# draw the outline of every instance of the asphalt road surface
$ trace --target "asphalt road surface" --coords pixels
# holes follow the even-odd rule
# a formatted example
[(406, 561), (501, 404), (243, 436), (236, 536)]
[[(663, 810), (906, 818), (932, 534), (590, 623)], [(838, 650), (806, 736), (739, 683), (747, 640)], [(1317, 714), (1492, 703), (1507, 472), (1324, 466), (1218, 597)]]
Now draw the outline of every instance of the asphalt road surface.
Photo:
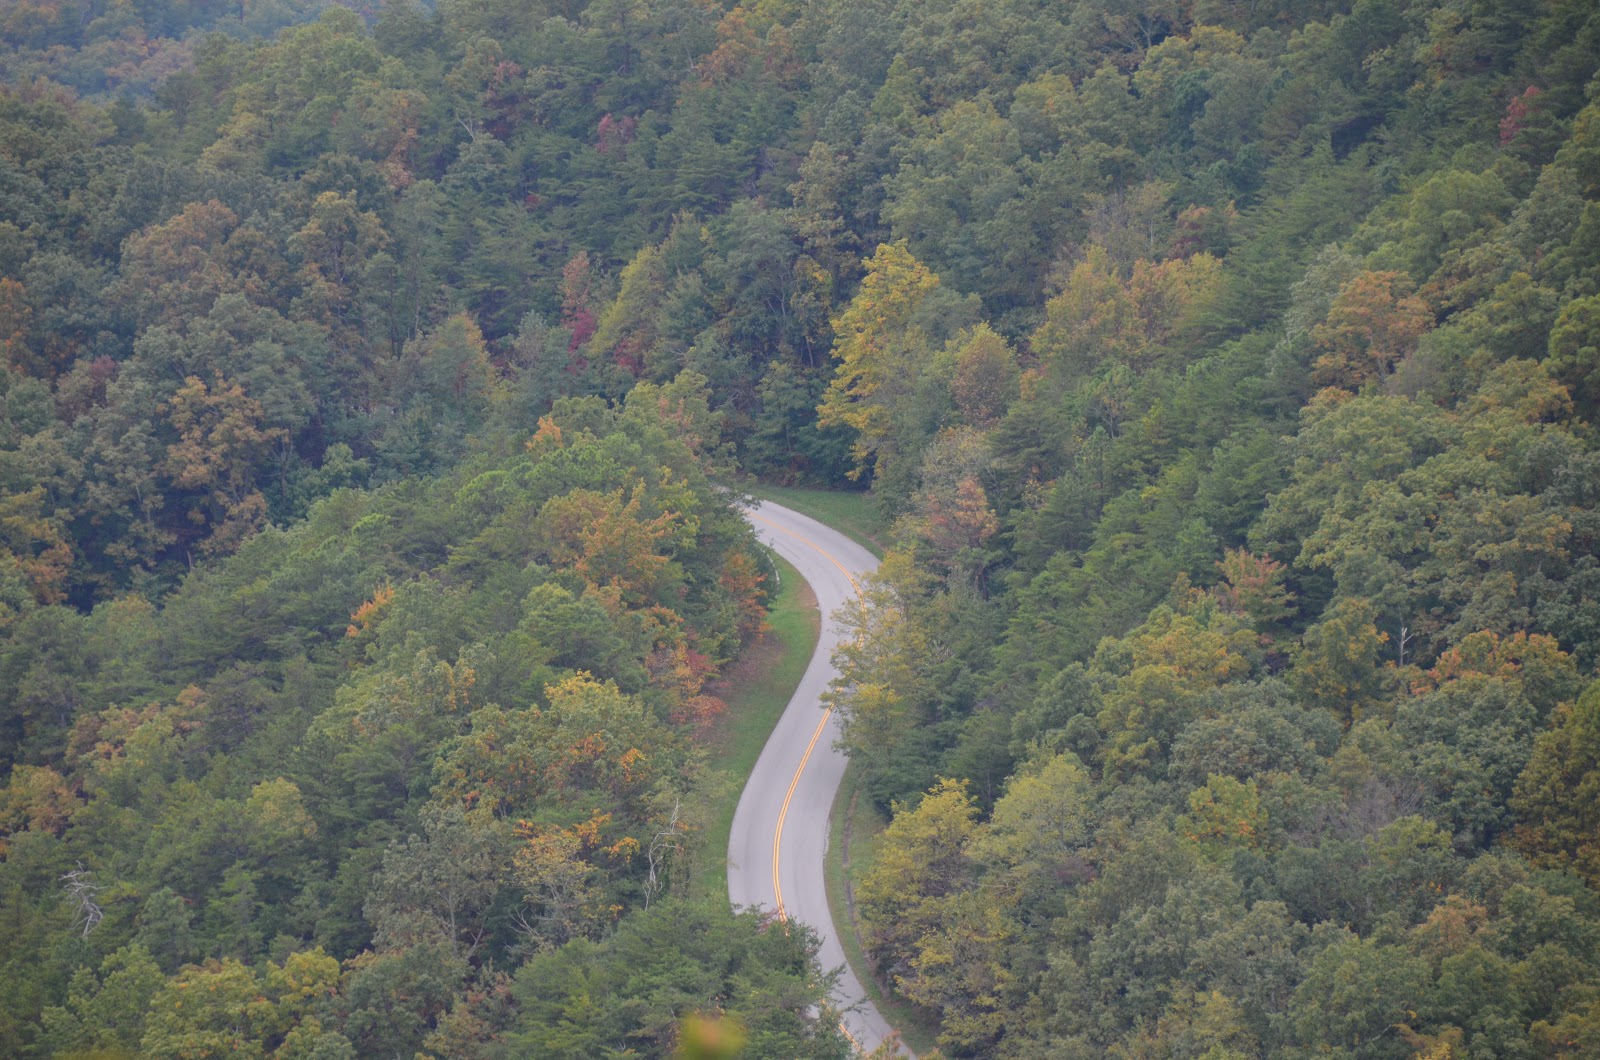
[(862, 546), (820, 522), (765, 500), (746, 513), (760, 540), (794, 566), (812, 587), (824, 620), (817, 648), (804, 677), (764, 749), (738, 804), (731, 833), (728, 867), (730, 897), (735, 906), (770, 908), (809, 925), (821, 938), (819, 960), (824, 970), (842, 966), (844, 971), (833, 995), (847, 1032), (864, 1052), (873, 1051), (892, 1030), (870, 1001), (846, 961), (828, 905), (823, 874), (830, 808), (846, 767), (846, 757), (833, 746), (838, 736), (838, 721), (825, 715), (820, 699), (835, 673), (830, 658), (842, 635), (831, 617), (857, 594), (857, 578), (877, 568), (877, 559)]

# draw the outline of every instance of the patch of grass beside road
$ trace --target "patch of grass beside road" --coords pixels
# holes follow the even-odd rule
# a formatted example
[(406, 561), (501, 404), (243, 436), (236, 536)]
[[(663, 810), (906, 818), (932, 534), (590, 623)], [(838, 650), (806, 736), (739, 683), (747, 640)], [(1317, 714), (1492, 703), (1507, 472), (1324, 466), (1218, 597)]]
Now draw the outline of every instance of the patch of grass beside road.
[(738, 799), (768, 738), (797, 687), (814, 652), (820, 631), (820, 618), (814, 594), (795, 568), (773, 555), (780, 582), (768, 616), (769, 630), (740, 656), (711, 691), (728, 704), (708, 739), (710, 765), (702, 789), (709, 797), (708, 821), (703, 836), (703, 845), (696, 858), (692, 887), (695, 895), (728, 897), (726, 862), (731, 826)]
[(827, 490), (777, 486), (756, 482), (747, 482), (740, 487), (757, 497), (770, 500), (820, 521), (856, 540), (881, 559), (889, 534), (889, 528), (871, 497), (865, 492)]

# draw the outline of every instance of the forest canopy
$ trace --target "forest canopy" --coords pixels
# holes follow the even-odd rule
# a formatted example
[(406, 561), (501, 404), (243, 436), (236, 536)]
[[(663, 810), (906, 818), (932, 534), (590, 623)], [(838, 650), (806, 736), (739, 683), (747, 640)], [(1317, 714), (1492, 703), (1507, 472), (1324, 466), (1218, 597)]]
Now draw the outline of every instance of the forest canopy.
[(948, 1057), (1537, 1057), (1600, 1054), (1600, 818), (1600, 14), (1585, 0), (939, 0), (436, 0), (21, 0), (0, 9), (0, 1045), (4, 1055), (670, 1056), (689, 1012), (737, 1016), (753, 1056), (846, 1056), (850, 1047), (813, 1008), (827, 988), (809, 936), (690, 893), (704, 818), (727, 794), (702, 783), (719, 676), (762, 629), (767, 567), (727, 488), (745, 479), (866, 491), (887, 543), (830, 693), (864, 792), (891, 820), (856, 891), (864, 948), (884, 986), (927, 1011)]

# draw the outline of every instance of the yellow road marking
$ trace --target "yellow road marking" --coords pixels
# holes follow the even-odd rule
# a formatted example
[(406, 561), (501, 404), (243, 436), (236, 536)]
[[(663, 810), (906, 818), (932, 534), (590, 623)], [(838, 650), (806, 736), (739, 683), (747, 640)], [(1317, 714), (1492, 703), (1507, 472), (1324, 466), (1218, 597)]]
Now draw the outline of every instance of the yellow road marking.
[[(811, 738), (792, 778), (781, 806), (775, 829), (772, 859), (772, 880), (778, 916), (782, 922), (787, 920), (780, 882), (780, 855), (782, 834), (793, 795), (818, 741), (831, 717), (832, 708), (824, 708), (823, 715)], [(749, 510), (749, 516), (775, 530), (794, 538), (814, 550), (834, 565), (848, 580), (859, 601), (863, 596), (862, 588), (854, 575), (831, 554), (808, 538)], [(865, 1051), (841, 1018), (839, 1028), (859, 1053)]]
[(835, 557), (806, 537), (766, 518), (753, 511), (748, 511), (749, 517), (765, 524), (773, 529), (792, 537), (816, 551), (834, 565), (847, 578), (859, 599), (862, 594), (861, 586), (853, 574), (838, 561)]
[[(823, 715), (808, 744), (789, 785), (780, 809), (775, 831), (772, 862), (772, 876), (777, 912), (781, 920), (787, 920), (786, 908), (783, 901), (779, 870), (782, 834), (793, 795), (811, 755), (831, 716), (831, 708), (825, 708)], [(847, 578), (859, 600), (863, 593), (858, 580), (834, 556), (808, 538), (752, 511), (748, 515), (753, 519), (808, 546), (833, 564)]]
[(791, 781), (780, 809), (775, 831), (772, 864), (772, 876), (778, 915), (782, 921), (788, 919), (782, 896), (779, 872), (781, 838), (787, 815), (795, 790), (817, 742), (822, 734), (831, 715), (831, 708), (825, 708), (822, 718), (812, 736)]

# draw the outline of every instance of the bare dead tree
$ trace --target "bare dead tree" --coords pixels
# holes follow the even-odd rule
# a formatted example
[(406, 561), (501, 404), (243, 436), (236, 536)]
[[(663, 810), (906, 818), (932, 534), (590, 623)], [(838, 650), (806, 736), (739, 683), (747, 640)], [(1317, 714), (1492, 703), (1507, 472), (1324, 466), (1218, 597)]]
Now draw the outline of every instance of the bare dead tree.
[(93, 873), (83, 867), (79, 861), (76, 869), (63, 875), (60, 879), (64, 884), (64, 891), (68, 899), (76, 907), (74, 927), (82, 926), (82, 936), (86, 938), (102, 921), (104, 914), (103, 910), (96, 900), (100, 888), (93, 878)]
[(664, 885), (660, 877), (669, 852), (676, 847), (681, 839), (680, 831), (681, 797), (676, 797), (671, 812), (663, 828), (654, 835), (646, 852), (648, 872), (644, 890), (644, 906), (647, 910), (652, 900), (662, 889)]

